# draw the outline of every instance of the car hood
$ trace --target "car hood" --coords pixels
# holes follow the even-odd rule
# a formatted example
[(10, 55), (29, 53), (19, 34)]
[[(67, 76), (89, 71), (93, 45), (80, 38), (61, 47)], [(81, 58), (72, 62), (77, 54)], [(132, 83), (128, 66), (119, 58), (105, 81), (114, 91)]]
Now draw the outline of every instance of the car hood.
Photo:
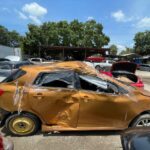
[(123, 71), (133, 73), (135, 73), (137, 66), (135, 63), (127, 62), (119, 62), (115, 63), (112, 65), (111, 72)]

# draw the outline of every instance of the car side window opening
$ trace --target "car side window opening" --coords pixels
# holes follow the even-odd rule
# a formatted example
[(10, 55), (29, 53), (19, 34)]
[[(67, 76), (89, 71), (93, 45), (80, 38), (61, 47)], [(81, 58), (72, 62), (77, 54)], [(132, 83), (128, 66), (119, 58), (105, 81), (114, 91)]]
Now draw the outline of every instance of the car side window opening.
[(107, 93), (111, 93), (113, 94), (118, 93), (118, 88), (114, 85), (106, 81), (99, 79), (101, 78), (90, 76), (85, 75), (81, 75), (79, 76), (80, 80), (81, 89), (93, 91)]
[(45, 87), (53, 87), (68, 88), (74, 88), (74, 74), (75, 76), (74, 72), (68, 71), (56, 71), (58, 72), (44, 73), (40, 74), (34, 83), (36, 85), (42, 86)]

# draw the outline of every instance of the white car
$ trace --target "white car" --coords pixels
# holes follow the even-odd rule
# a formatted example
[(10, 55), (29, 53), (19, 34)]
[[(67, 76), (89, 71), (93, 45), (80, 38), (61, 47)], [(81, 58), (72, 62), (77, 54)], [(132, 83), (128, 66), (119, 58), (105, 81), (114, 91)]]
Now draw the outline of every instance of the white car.
[(11, 61), (16, 62), (21, 61), (21, 58), (19, 56), (15, 56), (11, 55), (13, 56), (6, 56), (5, 59), (7, 59)]
[(102, 62), (88, 62), (86, 61), (85, 63), (90, 66), (96, 68), (94, 69), (100, 70), (106, 67), (111, 67), (114, 62), (115, 61), (110, 60), (106, 60)]
[(42, 64), (45, 63), (43, 64), (47, 63), (51, 63), (51, 62), (46, 60), (42, 58), (30, 58), (29, 61), (34, 64)]

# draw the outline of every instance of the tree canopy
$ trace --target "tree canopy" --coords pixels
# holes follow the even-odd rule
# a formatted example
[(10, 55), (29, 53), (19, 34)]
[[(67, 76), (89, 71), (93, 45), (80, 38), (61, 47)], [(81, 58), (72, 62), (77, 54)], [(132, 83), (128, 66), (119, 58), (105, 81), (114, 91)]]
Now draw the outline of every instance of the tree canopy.
[(39, 46), (41, 45), (60, 46), (81, 47), (100, 48), (109, 43), (109, 37), (104, 34), (103, 31), (103, 26), (99, 23), (98, 23), (94, 20), (87, 21), (83, 23), (84, 22), (80, 22), (77, 20), (73, 20), (72, 22), (68, 23), (67, 21), (51, 22), (46, 22), (39, 26), (31, 24), (28, 25), (28, 31), (23, 41), (23, 46), (25, 51), (29, 50), (33, 52), (37, 52)]
[(118, 49), (116, 45), (112, 44), (110, 47), (110, 55), (116, 55), (118, 51)]
[(146, 54), (150, 54), (150, 31), (146, 31), (144, 32), (139, 32), (135, 35), (134, 39), (135, 43), (134, 49), (136, 53), (144, 55)]
[(20, 33), (17, 33), (14, 29), (13, 31), (9, 31), (8, 29), (3, 26), (0, 25), (0, 44), (3, 45), (12, 47), (16, 47), (20, 46), (21, 41), (22, 37), (18, 34)]
[(121, 51), (119, 55), (130, 54), (128, 53), (133, 53), (133, 48), (126, 47), (126, 49), (122, 51)]

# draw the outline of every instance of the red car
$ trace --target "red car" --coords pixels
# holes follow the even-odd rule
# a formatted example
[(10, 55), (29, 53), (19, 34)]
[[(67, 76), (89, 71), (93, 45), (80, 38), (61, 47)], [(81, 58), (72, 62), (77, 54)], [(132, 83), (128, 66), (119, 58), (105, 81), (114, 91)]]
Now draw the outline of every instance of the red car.
[(6, 138), (1, 135), (0, 136), (0, 150), (13, 150), (14, 149), (14, 145), (13, 144), (11, 140), (10, 142), (10, 140)]
[(86, 61), (95, 62), (102, 62), (106, 59), (99, 54), (95, 55), (93, 55), (86, 58)]
[(144, 86), (143, 82), (140, 77), (136, 76), (135, 73), (137, 66), (135, 63), (128, 62), (122, 61), (124, 62), (118, 62), (113, 64), (111, 68), (108, 69), (107, 67), (106, 70), (100, 70), (100, 73), (107, 75), (111, 77), (114, 77), (122, 82), (130, 84), (131, 86), (140, 87), (138, 88), (143, 88)]

